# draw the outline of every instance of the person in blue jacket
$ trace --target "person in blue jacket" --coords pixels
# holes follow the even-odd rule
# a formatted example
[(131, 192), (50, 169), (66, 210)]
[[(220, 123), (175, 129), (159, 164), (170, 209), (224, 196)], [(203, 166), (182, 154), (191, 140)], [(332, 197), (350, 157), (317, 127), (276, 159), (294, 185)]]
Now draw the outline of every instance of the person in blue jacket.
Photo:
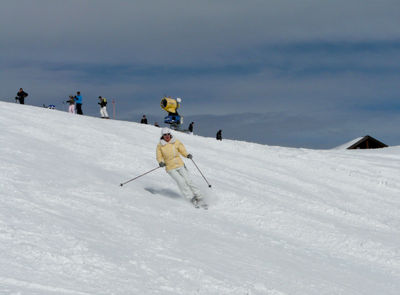
[(82, 108), (82, 97), (80, 93), (80, 91), (78, 91), (76, 96), (75, 97), (75, 101), (76, 113), (82, 115), (83, 115)]

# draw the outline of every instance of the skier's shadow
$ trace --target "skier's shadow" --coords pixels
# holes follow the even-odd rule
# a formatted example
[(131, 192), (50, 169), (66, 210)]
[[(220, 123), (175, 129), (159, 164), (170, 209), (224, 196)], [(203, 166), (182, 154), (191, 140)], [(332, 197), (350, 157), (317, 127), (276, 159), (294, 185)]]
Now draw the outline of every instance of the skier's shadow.
[(181, 198), (181, 196), (179, 194), (172, 190), (168, 189), (162, 189), (146, 187), (144, 189), (149, 192), (153, 194), (157, 194), (171, 198), (175, 199), (177, 198)]

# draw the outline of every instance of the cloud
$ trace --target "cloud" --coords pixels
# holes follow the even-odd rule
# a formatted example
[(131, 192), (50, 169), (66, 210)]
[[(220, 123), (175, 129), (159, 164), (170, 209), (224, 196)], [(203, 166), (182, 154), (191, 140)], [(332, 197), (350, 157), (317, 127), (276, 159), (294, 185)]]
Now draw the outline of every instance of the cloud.
[[(335, 120), (314, 122), (321, 112), (339, 120), (350, 111), (357, 118), (369, 110), (371, 116), (378, 116), (374, 110), (394, 113), (398, 111), (396, 103), (400, 95), (398, 83), (400, 56), (399, 17), (400, 2), (392, 0), (372, 1), (327, 1), (254, 0), (245, 2), (236, 0), (198, 1), (183, 0), (157, 1), (54, 0), (14, 1), (4, 0), (0, 13), (0, 39), (7, 41), (0, 44), (1, 87), (0, 94), (2, 98), (13, 97), (18, 87), (24, 87), (30, 94), (30, 103), (37, 105), (53, 103), (80, 89), (86, 99), (84, 110), (86, 114), (98, 115), (97, 95), (117, 99), (120, 118), (129, 119), (136, 113), (160, 114), (159, 101), (164, 94), (183, 98), (182, 111), (189, 116), (203, 114), (225, 115), (243, 113), (268, 114), (272, 112), (282, 114), (291, 122), (298, 121), (297, 125), (312, 129), (306, 122), (312, 122), (328, 130)], [(277, 117), (273, 116), (277, 132), (286, 130)], [(327, 134), (322, 131), (317, 134), (321, 137)], [(259, 138), (258, 133), (252, 133), (253, 138)]]
[(8, 42), (1, 47), (10, 55), (28, 53), (35, 48), (35, 56), (55, 61), (60, 58), (71, 61), (137, 62), (175, 64), (190, 62), (197, 58), (201, 62), (211, 59), (218, 63), (220, 56), (229, 55), (237, 50), (249, 48), (268, 43), (297, 42), (312, 40), (331, 40), (335, 41), (390, 40), (398, 38), (400, 22), (397, 13), (400, 7), (400, 2), (384, 0), (378, 2), (365, 0), (361, 6), (359, 1), (318, 1), (296, 2), (287, 0), (261, 1), (189, 1), (185, 0), (157, 1), (135, 1), (77, 0), (63, 1), (59, 0), (17, 1), (4, 0), (0, 14), (0, 26), (8, 28), (1, 33), (2, 39)]
[(365, 111), (355, 114), (348, 112), (338, 116), (329, 112), (308, 114), (299, 114), (294, 116), (283, 113), (279, 113), (271, 112), (263, 114), (251, 113), (240, 113), (220, 116), (204, 115), (186, 116), (186, 122), (195, 121), (195, 134), (212, 137), (214, 137), (219, 128), (223, 130), (223, 137), (227, 139), (242, 140), (271, 145), (324, 149), (333, 148), (358, 137), (370, 135), (379, 139), (389, 145), (398, 145), (398, 136), (390, 131), (396, 125), (400, 124), (400, 117), (393, 115), (388, 116), (383, 113), (376, 114), (370, 111)]

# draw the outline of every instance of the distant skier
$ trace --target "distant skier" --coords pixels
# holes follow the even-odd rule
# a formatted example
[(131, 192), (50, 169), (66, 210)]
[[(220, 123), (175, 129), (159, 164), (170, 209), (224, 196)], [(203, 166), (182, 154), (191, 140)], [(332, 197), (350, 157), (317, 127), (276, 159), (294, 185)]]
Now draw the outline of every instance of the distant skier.
[(75, 100), (73, 96), (71, 95), (69, 95), (69, 100), (65, 101), (69, 104), (68, 112), (74, 114), (75, 112)]
[(143, 124), (148, 124), (148, 123), (147, 119), (145, 115), (143, 115), (143, 116), (140, 123)]
[(177, 184), (181, 192), (186, 199), (190, 200), (193, 205), (197, 207), (200, 205), (206, 206), (202, 198), (200, 190), (193, 184), (188, 171), (183, 162), (180, 156), (181, 155), (192, 160), (192, 155), (187, 152), (183, 144), (172, 135), (170, 128), (162, 128), (161, 133), (161, 138), (156, 150), (156, 158), (160, 166), (161, 167), (165, 167), (167, 172), (174, 180)]
[(100, 106), (100, 112), (101, 118), (105, 119), (109, 119), (108, 113), (106, 107), (107, 103), (107, 99), (101, 96), (97, 97), (99, 98), (99, 103), (98, 103)]
[(216, 134), (216, 139), (222, 141), (222, 130), (219, 130)]
[(154, 126), (156, 127), (160, 127), (157, 121), (156, 123), (155, 121)]
[(79, 91), (78, 90), (76, 97), (75, 95), (75, 99), (76, 113), (82, 115), (83, 115), (82, 109), (82, 105), (83, 99)]
[(189, 125), (188, 130), (190, 134), (193, 134), (193, 128), (194, 122), (191, 122)]
[(24, 100), (28, 95), (29, 94), (25, 92), (24, 93), (23, 88), (20, 88), (18, 92), (17, 93), (16, 99), (17, 101), (18, 99), (20, 104), (24, 104)]

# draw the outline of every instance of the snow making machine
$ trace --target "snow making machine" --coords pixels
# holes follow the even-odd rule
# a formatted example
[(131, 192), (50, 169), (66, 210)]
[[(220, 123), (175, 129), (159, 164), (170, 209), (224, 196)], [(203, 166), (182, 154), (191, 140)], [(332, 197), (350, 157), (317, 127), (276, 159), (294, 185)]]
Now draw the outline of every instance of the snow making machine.
[(183, 123), (183, 116), (179, 115), (177, 111), (180, 105), (181, 99), (182, 98), (177, 98), (175, 99), (170, 97), (164, 96), (161, 100), (161, 108), (168, 112), (168, 114), (164, 119), (164, 123), (169, 124), (171, 128), (176, 130), (180, 129), (180, 128)]

